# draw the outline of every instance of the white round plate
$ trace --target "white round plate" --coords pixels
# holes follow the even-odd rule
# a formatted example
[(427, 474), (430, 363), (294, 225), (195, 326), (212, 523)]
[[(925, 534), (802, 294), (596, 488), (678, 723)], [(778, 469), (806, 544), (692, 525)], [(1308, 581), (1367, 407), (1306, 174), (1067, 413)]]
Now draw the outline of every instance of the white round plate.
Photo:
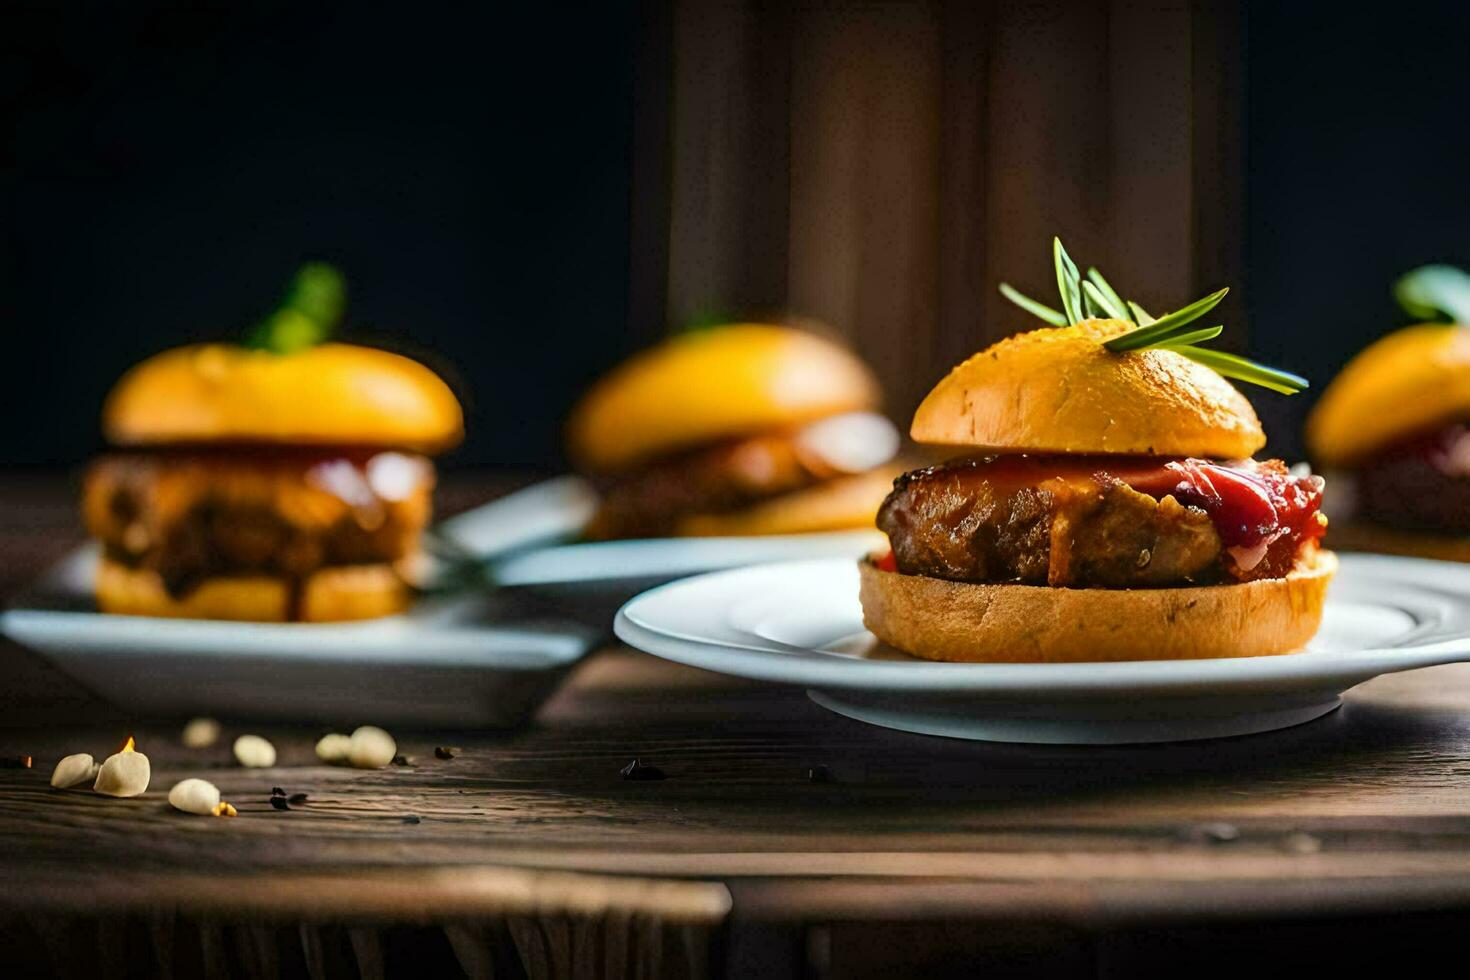
[(1340, 571), (1329, 592), (1322, 629), (1304, 653), (1251, 658), (1060, 664), (939, 663), (917, 660), (879, 642), (863, 627), (855, 562), (841, 559), (786, 562), (703, 575), (655, 588), (626, 603), (616, 617), (615, 632), (626, 643), (669, 660), (740, 677), (801, 685), (818, 705), (881, 726), (934, 735), (1012, 742), (1100, 744), (1187, 740), (1262, 732), (1310, 721), (1338, 707), (1342, 691), (1380, 674), (1470, 659), (1470, 566), (1396, 557), (1342, 554)]
[(492, 567), (493, 580), (500, 586), (538, 586), (630, 582), (653, 580), (664, 582), (690, 575), (752, 565), (798, 559), (829, 559), (838, 557), (854, 559), (887, 544), (887, 538), (871, 529), (817, 533), (739, 537), (702, 537), (584, 542), (530, 550), (497, 561)]

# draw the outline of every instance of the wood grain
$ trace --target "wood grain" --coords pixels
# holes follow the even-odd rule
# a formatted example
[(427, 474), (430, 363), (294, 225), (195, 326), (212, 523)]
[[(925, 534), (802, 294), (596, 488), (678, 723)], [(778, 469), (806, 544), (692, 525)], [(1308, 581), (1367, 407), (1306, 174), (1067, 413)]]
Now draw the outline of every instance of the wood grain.
[(673, 5), (672, 112), (672, 174), (668, 186), (668, 322), (677, 329), (694, 320), (782, 308), (786, 290), (789, 183), (787, 98), (790, 43), (783, 6), (693, 0)]
[(791, 189), (788, 305), (796, 312), (834, 325), (880, 370), (893, 408), (910, 411), (932, 383), (932, 347), (937, 316), (938, 264), (940, 51), (938, 22), (926, 4), (877, 4), (864, 6), (818, 5), (804, 8), (796, 19), (791, 86)]
[[(1207, 287), (1234, 286), (1225, 314), (1232, 346), (1245, 342), (1241, 225), (1240, 11), (1235, 4), (1181, 0), (1012, 0), (983, 4), (931, 0), (885, 3), (772, 4), (753, 0), (700, 0), (672, 5), (676, 54), (669, 70), (672, 122), (636, 143), (639, 168), (670, 155), (674, 168), (668, 191), (637, 195), (640, 253), (667, 257), (667, 327), (678, 330), (695, 314), (763, 315), (775, 310), (823, 321), (871, 360), (886, 385), (892, 415), (905, 421), (924, 392), (960, 358), (1032, 324), (995, 291), (1002, 280), (1043, 298), (1055, 293), (1048, 248), (1052, 235), (1061, 235), (1079, 259), (1102, 267), (1122, 289), (1161, 309), (1184, 304)], [(659, 101), (646, 111), (656, 122), (665, 106)], [(641, 323), (651, 308), (640, 300), (636, 314)], [(650, 245), (661, 221), (665, 238)], [(649, 20), (655, 41), (664, 26)]]
[[(1470, 667), (1440, 667), (1363, 686), (1336, 715), (1295, 730), (1210, 743), (1123, 748), (1066, 748), (971, 744), (887, 732), (829, 715), (793, 691), (712, 678), (625, 651), (608, 651), (589, 664), (529, 730), (501, 737), (454, 736), (466, 750), (455, 760), (436, 760), (432, 747), (448, 737), (398, 733), (413, 765), (368, 772), (321, 766), (311, 752), (317, 732), (263, 728), (281, 750), (278, 768), (246, 771), (231, 764), (227, 745), (195, 752), (176, 745), (174, 727), (140, 723), (133, 731), (154, 765), (150, 793), (127, 802), (46, 786), (50, 765), (64, 753), (110, 751), (125, 729), (6, 732), (0, 749), (35, 754), (36, 770), (0, 772), (0, 855), (11, 872), (79, 866), (78, 849), (109, 854), (109, 872), (218, 869), (281, 869), (481, 864), (651, 876), (832, 875), (955, 877), (1015, 880), (1275, 880), (1299, 877), (1462, 877), (1470, 873), (1470, 733), (1461, 721), (1470, 707)], [(168, 808), (163, 799), (172, 783), (191, 774), (210, 778), (241, 811), (236, 820), (191, 819)], [(669, 774), (662, 782), (627, 782), (617, 770), (635, 755)], [(310, 795), (300, 810), (277, 812), (267, 802), (272, 786)], [(805, 770), (827, 764), (838, 782), (809, 784)], [(1209, 825), (1230, 822), (1239, 836), (1224, 842), (1210, 836)], [(1412, 701), (1414, 691), (1433, 692), (1427, 707)]]

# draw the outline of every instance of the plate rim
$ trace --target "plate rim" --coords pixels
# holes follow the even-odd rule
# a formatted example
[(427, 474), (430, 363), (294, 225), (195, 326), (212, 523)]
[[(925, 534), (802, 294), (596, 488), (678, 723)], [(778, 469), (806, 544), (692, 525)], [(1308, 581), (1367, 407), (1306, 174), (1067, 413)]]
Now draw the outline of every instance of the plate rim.
[(485, 593), (422, 601), (408, 612), (369, 620), (316, 623), (275, 623), (110, 614), (91, 609), (39, 608), (36, 601), (45, 594), (84, 597), (71, 578), (83, 565), (95, 562), (99, 550), (95, 542), (85, 542), (66, 553), (0, 611), (0, 634), (53, 660), (81, 656), (169, 660), (202, 656), (290, 663), (370, 664), (376, 667), (469, 667), (510, 670), (555, 670), (575, 663), (594, 651), (602, 632), (581, 622), (529, 619), (519, 626), (467, 622), (461, 617), (492, 597)]
[[(848, 560), (831, 558), (758, 565), (689, 577), (650, 589), (621, 606), (614, 620), (614, 633), (626, 643), (670, 661), (736, 676), (821, 689), (887, 690), (897, 693), (1008, 697), (1040, 687), (1050, 696), (1085, 697), (1144, 691), (1160, 694), (1221, 694), (1352, 685), (1380, 674), (1470, 660), (1470, 630), (1432, 644), (1342, 651), (1311, 651), (1273, 656), (1180, 660), (1016, 664), (864, 660), (796, 646), (765, 640), (762, 647), (664, 630), (638, 615), (643, 605), (654, 597), (718, 578), (752, 577), (799, 565), (837, 567)], [(1433, 573), (1435, 567), (1450, 567), (1460, 576), (1470, 575), (1468, 566), (1423, 559), (1349, 553), (1346, 568), (1380, 566)], [(1424, 583), (1401, 579), (1399, 585), (1421, 589)]]

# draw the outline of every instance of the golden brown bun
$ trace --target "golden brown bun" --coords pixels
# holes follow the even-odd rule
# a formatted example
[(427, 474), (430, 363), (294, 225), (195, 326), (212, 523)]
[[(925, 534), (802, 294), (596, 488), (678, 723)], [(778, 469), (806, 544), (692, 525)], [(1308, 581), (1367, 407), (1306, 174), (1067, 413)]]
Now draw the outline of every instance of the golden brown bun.
[[(99, 609), (106, 613), (181, 618), (269, 622), (282, 622), (290, 620), (290, 588), (282, 578), (259, 575), (209, 578), (181, 597), (170, 596), (156, 572), (134, 569), (102, 557), (97, 568), (95, 587)], [(314, 573), (303, 581), (298, 622), (323, 622), (369, 619), (400, 613), (409, 606), (412, 594), (392, 565), (333, 566)]]
[(654, 457), (708, 443), (780, 427), (793, 426), (843, 412), (874, 409), (880, 402), (879, 386), (868, 368), (849, 350), (804, 331), (774, 325), (736, 324), (682, 334), (630, 358), (593, 386), (571, 414), (568, 425), (569, 452), (581, 467), (596, 472), (615, 472)]
[(873, 528), (879, 506), (892, 488), (893, 480), (903, 471), (897, 467), (883, 467), (863, 474), (833, 478), (808, 488), (779, 495), (735, 511), (716, 514), (692, 515), (681, 522), (677, 533), (682, 536), (731, 536), (796, 534)]
[(910, 434), (919, 443), (1010, 452), (1061, 453), (1123, 453), (1232, 459), (1249, 457), (1265, 444), (1265, 437), (1251, 404), (1221, 375), (1170, 350), (1112, 353), (1100, 344), (1134, 327), (1119, 320), (1088, 320), (1071, 327), (1039, 329), (1003, 340), (959, 365), (929, 393), (915, 414)]
[(134, 367), (115, 385), (104, 406), (103, 423), (107, 439), (119, 447), (218, 442), (406, 448), (422, 452), (437, 452), (456, 446), (463, 434), (462, 407), (446, 384), (426, 366), (389, 352), (345, 344), (330, 343), (285, 355), (220, 344), (189, 346), (163, 352)]
[(1424, 324), (1401, 329), (1376, 341), (1353, 358), (1326, 389), (1307, 420), (1306, 437), (1310, 453), (1317, 465), (1351, 467), (1402, 437), (1416, 434), (1444, 423), (1470, 418), (1470, 327)]
[(1318, 630), (1327, 587), (1338, 565), (1334, 553), (1320, 550), (1310, 564), (1300, 566), (1285, 578), (1216, 586), (1148, 589), (1072, 589), (1012, 584), (970, 584), (880, 570), (869, 561), (862, 561), (860, 595), (867, 628), (886, 643), (912, 655), (932, 660), (963, 662), (1087, 662), (1238, 657), (1289, 653), (1301, 649)]

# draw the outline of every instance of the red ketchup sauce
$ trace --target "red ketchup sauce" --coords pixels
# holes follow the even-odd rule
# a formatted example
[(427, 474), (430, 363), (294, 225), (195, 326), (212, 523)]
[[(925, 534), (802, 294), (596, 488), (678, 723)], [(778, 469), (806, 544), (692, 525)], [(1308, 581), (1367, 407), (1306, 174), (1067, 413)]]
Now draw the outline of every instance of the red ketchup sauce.
[(1306, 540), (1319, 539), (1326, 530), (1317, 517), (1322, 499), (1322, 479), (1315, 476), (1293, 477), (1284, 467), (1261, 464), (1254, 461), (1221, 464), (1192, 459), (1167, 462), (1160, 469), (1137, 478), (1119, 474), (1131, 488), (1159, 499), (1170, 494), (1183, 504), (1198, 507), (1209, 514), (1226, 548), (1252, 548), (1288, 535)]

